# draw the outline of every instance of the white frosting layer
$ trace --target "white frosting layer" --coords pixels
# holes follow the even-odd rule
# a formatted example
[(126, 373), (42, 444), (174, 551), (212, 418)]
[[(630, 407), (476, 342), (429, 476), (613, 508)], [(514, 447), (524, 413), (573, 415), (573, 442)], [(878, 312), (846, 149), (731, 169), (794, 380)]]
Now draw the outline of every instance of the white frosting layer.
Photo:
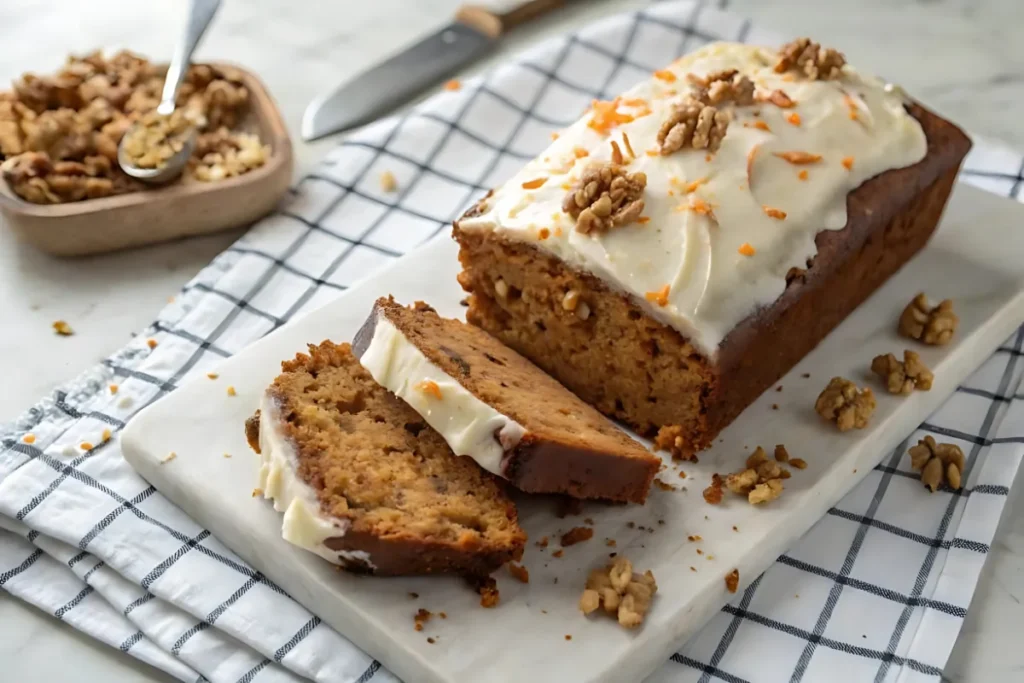
[[(798, 74), (774, 73), (775, 51), (739, 44), (715, 43), (676, 61), (664, 71), (630, 90), (620, 100), (616, 111), (636, 118), (601, 131), (590, 126), (593, 110), (561, 134), (554, 143), (486, 200), (482, 215), (459, 221), (461, 230), (491, 230), (508, 238), (535, 244), (572, 266), (593, 273), (614, 288), (629, 294), (655, 318), (677, 329), (712, 359), (726, 334), (759, 307), (774, 302), (786, 288), (785, 276), (791, 267), (803, 268), (816, 251), (814, 236), (823, 229), (836, 230), (845, 227), (847, 194), (866, 180), (885, 171), (914, 164), (926, 155), (927, 142), (920, 124), (905, 111), (899, 91), (847, 67), (839, 80), (811, 81)], [(782, 89), (796, 104), (790, 109), (759, 101), (752, 106), (722, 105), (734, 115), (718, 151), (710, 157), (704, 149), (685, 148), (665, 156), (647, 153), (658, 148), (656, 134), (675, 104), (696, 89), (687, 80), (688, 72), (701, 76), (733, 67), (752, 79), (760, 94)], [(573, 219), (561, 210), (563, 198), (590, 162), (609, 162), (613, 140), (629, 159), (624, 134), (636, 154), (626, 170), (647, 174), (644, 216), (650, 220), (613, 229), (601, 235), (575, 232)], [(773, 154), (796, 151), (822, 156), (819, 162), (798, 166)], [(712, 207), (713, 217), (693, 210), (699, 199)], [(785, 211), (785, 219), (770, 218), (764, 207)], [(670, 287), (663, 306), (653, 294)], [(543, 178), (545, 184), (530, 190), (522, 185)], [(756, 146), (750, 171), (748, 183), (748, 156)]]
[(345, 565), (355, 563), (374, 568), (369, 554), (363, 551), (339, 551), (329, 548), (325, 543), (326, 539), (344, 536), (350, 525), (349, 521), (328, 516), (322, 510), (315, 490), (300, 478), (297, 471), (298, 461), (294, 446), (281, 431), (279, 410), (274, 399), (265, 393), (261, 401), (259, 440), (261, 465), (259, 473), (259, 486), (265, 498), (273, 500), (274, 509), (283, 513), (282, 536), (286, 541), (317, 554), (333, 564)]
[(402, 399), (421, 415), (431, 427), (441, 435), (456, 454), (473, 458), (483, 469), (503, 477), (503, 453), (518, 444), (526, 430), (518, 423), (481, 400), (433, 363), (388, 320), (383, 313), (378, 313), (372, 340), (359, 360), (378, 383)]

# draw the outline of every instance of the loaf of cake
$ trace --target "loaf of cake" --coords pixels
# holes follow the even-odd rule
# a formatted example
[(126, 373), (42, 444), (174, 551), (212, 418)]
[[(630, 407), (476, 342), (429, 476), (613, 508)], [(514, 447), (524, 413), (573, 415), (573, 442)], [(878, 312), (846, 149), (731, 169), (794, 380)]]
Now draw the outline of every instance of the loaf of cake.
[(387, 575), (451, 573), (479, 577), (522, 555), (526, 537), (518, 525), (516, 509), (497, 479), (468, 460), (454, 455), (443, 440), (411, 407), (377, 384), (352, 353), (350, 345), (325, 342), (282, 364), (282, 373), (265, 392), (258, 413), (246, 423), (246, 437), (261, 459), (260, 490), (284, 515), (282, 531), (284, 539), (350, 571)]
[(643, 502), (662, 461), (587, 404), (583, 402), (543, 371), (487, 333), (458, 320), (443, 318), (422, 301), (406, 309), (391, 298), (381, 298), (354, 340), (354, 352), (376, 381), (405, 401), (444, 438), (456, 454), (470, 457), (487, 471), (504, 478), (520, 490), (536, 493), (560, 493), (579, 498), (596, 498), (625, 502)]
[(959, 129), (906, 98), (900, 89), (850, 68), (839, 53), (802, 38), (778, 50), (718, 42), (680, 59), (611, 102), (598, 102), (513, 178), (489, 194), (455, 223), (454, 236), (460, 245), (461, 285), (470, 294), (467, 320), (502, 340), (605, 414), (623, 421), (683, 458), (700, 450), (926, 243), (938, 221), (970, 142)]

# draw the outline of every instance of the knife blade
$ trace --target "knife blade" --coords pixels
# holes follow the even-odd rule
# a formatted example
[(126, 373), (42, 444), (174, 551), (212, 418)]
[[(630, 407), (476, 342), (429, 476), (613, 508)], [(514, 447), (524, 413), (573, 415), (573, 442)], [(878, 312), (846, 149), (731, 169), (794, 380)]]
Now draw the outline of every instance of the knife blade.
[(444, 79), (466, 65), (478, 59), (493, 49), (504, 32), (563, 4), (566, 0), (535, 0), (525, 3), (510, 3), (504, 0), (507, 11), (502, 13), (476, 6), (465, 6), (458, 11), (454, 22), (340, 86), (332, 92), (316, 98), (308, 106), (302, 119), (301, 134), (305, 140), (310, 141), (369, 122)]

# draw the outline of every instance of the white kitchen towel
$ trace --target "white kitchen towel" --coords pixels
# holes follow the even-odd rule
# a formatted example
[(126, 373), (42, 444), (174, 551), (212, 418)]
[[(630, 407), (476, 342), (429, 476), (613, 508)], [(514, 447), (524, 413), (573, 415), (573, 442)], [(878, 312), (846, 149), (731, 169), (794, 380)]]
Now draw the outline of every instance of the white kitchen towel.
[[(50, 611), (101, 638), (100, 615), (119, 614), (142, 635), (119, 643), (127, 652), (150, 642), (211, 681), (274, 681), (298, 677), (346, 683), (396, 680), (384, 668), (297, 604), (139, 478), (120, 456), (117, 433), (134, 412), (300, 313), (315, 308), (374, 270), (441, 232), (482, 193), (513, 173), (595, 98), (608, 99), (679, 55), (715, 38), (780, 45), (781, 39), (728, 12), (694, 2), (665, 2), (636, 13), (614, 17), (545, 43), (457, 91), (442, 92), (406, 116), (369, 126), (337, 147), (314, 172), (301, 179), (280, 212), (262, 221), (198, 275), (146, 333), (91, 372), (41, 402), (13, 425), (0, 429), (0, 516), (0, 586)], [(1024, 408), (1018, 399), (1024, 331), (1016, 333), (906, 442), (930, 433), (961, 445), (968, 458), (963, 490), (925, 494), (902, 444), (797, 544), (655, 673), (652, 681), (936, 681), (957, 636), (1024, 449)], [(978, 142), (962, 176), (996, 193), (1020, 199), (1023, 157)], [(385, 193), (378, 181), (385, 170), (397, 176), (398, 191)], [(106, 602), (72, 599), (90, 588)], [(57, 568), (62, 589), (48, 587)], [(146, 660), (170, 671), (154, 656)]]

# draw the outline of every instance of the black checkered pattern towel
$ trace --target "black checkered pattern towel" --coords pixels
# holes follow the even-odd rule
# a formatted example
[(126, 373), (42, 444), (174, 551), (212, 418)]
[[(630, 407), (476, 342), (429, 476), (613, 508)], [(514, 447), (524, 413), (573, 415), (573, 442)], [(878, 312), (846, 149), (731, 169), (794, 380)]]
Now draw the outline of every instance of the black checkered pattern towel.
[[(277, 681), (307, 679), (347, 683), (396, 679), (247, 565), (139, 478), (120, 456), (117, 433), (133, 413), (298, 314), (316, 307), (381, 266), (448, 228), (449, 223), (480, 194), (513, 173), (594, 98), (607, 99), (671, 60), (714, 38), (778, 45), (780, 39), (727, 12), (690, 2), (668, 2), (592, 25), (577, 34), (554, 39), (457, 92), (442, 93), (405, 117), (373, 125), (336, 148), (316, 171), (300, 180), (283, 210), (258, 224), (196, 277), (146, 334), (84, 377), (57, 391), (0, 434), (0, 587), (182, 680)], [(901, 445), (797, 544), (654, 674), (654, 681), (936, 681), (957, 636), (1024, 449), (1024, 402), (1018, 392), (1024, 330), (1007, 341), (908, 441), (929, 432), (960, 445), (968, 456), (964, 489), (923, 495)], [(1022, 157), (979, 143), (968, 160), (963, 179), (1005, 196), (1021, 198)], [(394, 172), (400, 189), (389, 195), (378, 186), (383, 171)]]

